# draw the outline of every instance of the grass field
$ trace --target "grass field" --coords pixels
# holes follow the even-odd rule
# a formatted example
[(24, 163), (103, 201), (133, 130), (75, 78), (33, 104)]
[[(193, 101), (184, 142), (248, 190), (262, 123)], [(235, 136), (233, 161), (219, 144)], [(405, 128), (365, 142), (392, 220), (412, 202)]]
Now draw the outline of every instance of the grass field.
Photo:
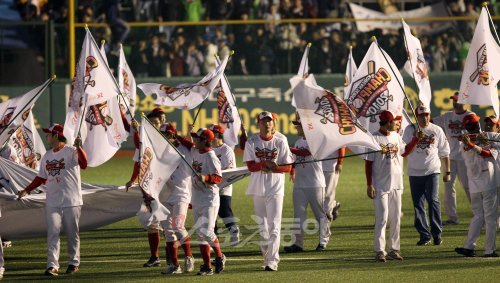
[[(223, 251), (228, 258), (225, 272), (207, 278), (188, 274), (167, 277), (159, 273), (165, 267), (149, 268), (141, 267), (150, 255), (146, 233), (139, 225), (136, 217), (92, 231), (81, 233), (81, 270), (72, 276), (63, 275), (50, 279), (61, 280), (69, 279), (81, 281), (110, 282), (114, 281), (143, 282), (163, 280), (172, 282), (189, 281), (247, 282), (266, 281), (295, 282), (299, 281), (318, 282), (348, 281), (363, 282), (498, 282), (500, 275), (500, 259), (464, 258), (454, 253), (454, 248), (463, 245), (472, 213), (460, 186), (457, 190), (460, 225), (445, 228), (443, 235), (444, 243), (440, 246), (417, 247), (418, 235), (413, 226), (413, 210), (407, 176), (405, 180), (405, 192), (403, 196), (403, 217), (401, 227), (401, 251), (406, 260), (402, 262), (375, 263), (373, 259), (373, 235), (374, 213), (372, 201), (367, 198), (365, 191), (364, 165), (358, 157), (346, 159), (337, 193), (337, 200), (342, 203), (341, 215), (332, 225), (332, 236), (326, 252), (314, 252), (318, 239), (317, 234), (306, 236), (304, 253), (282, 254), (278, 272), (264, 272), (261, 268), (262, 259), (257, 246), (251, 243), (259, 240), (251, 216), (253, 212), (252, 199), (244, 194), (248, 179), (237, 183), (233, 191), (233, 209), (240, 222), (244, 240), (249, 243), (240, 247), (224, 247)], [(6, 267), (5, 281), (40, 281), (49, 279), (43, 275), (46, 258), (46, 238), (15, 241), (13, 247), (5, 249)], [(100, 167), (84, 171), (83, 180), (90, 183), (113, 184), (125, 184), (132, 169), (132, 160), (123, 157), (114, 159)], [(292, 185), (287, 179), (283, 217), (289, 219), (293, 218)], [(61, 272), (66, 268), (66, 248), (64, 240), (61, 244)], [(198, 247), (193, 247), (197, 270), (201, 262)], [(483, 234), (478, 243), (478, 252), (482, 255)], [(159, 251), (164, 261), (164, 241)], [(193, 225), (190, 213), (188, 225)], [(282, 246), (290, 239), (285, 236)]]

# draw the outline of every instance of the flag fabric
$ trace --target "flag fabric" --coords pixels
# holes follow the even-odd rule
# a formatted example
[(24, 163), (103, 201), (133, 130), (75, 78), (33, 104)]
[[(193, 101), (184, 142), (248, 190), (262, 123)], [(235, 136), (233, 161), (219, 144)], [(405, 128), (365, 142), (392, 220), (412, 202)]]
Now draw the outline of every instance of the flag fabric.
[[(296, 76), (292, 77), (289, 81), (290, 81), (292, 91), (296, 87), (296, 83), (300, 82), (300, 80), (296, 78), (298, 78), (303, 79), (307, 77), (308, 77), (309, 68), (308, 61), (308, 57), (311, 44), (309, 43), (308, 43), (305, 48), (299, 67), (298, 71)], [(292, 100), (291, 103), (293, 107), (296, 107), (294, 96), (292, 96)]]
[(0, 147), (10, 140), (12, 134), (22, 125), (23, 125), (28, 118), (33, 106), (39, 97), (47, 87), (51, 84), (54, 79), (51, 78), (39, 86), (20, 96), (10, 99), (7, 101), (0, 104)]
[(463, 104), (484, 105), (491, 105), (496, 113), (497, 117), (500, 115), (499, 110), (499, 103), (497, 85), (500, 75), (500, 47), (493, 36), (490, 27), (488, 13), (485, 7), (483, 6), (467, 56), (461, 81), (458, 102)]
[(146, 226), (156, 221), (164, 221), (170, 212), (163, 206), (159, 200), (159, 195), (165, 184), (182, 160), (180, 154), (165, 139), (158, 130), (153, 127), (150, 122), (143, 117), (140, 132), (141, 145), (140, 156), (140, 172), (138, 178), (140, 188), (154, 199), (151, 203), (151, 213), (143, 206), (138, 214), (141, 223)]
[(315, 159), (322, 159), (330, 157), (340, 148), (350, 146), (360, 146), (380, 151), (380, 147), (368, 131), (358, 123), (358, 119), (343, 100), (331, 92), (315, 84), (314, 77), (311, 73), (306, 79), (300, 79), (293, 90), (297, 105), (296, 109), (299, 114), (301, 123), (312, 154)]
[(218, 183), (219, 188), (224, 188), (237, 182), (249, 176), (250, 176), (251, 172), (249, 171), (247, 166), (242, 166), (244, 167), (230, 168), (232, 169), (223, 170), (222, 173), (222, 181), (219, 185)]
[(46, 152), (44, 144), (35, 126), (33, 115), (31, 111), (28, 116), (23, 125), (19, 127), (11, 137), (9, 143), (15, 154), (17, 158), (17, 163), (18, 163), (27, 167), (38, 170), (40, 164), (39, 163), (40, 160)]
[(416, 37), (412, 35), (410, 28), (405, 22), (406, 21), (402, 20), (403, 29), (404, 33), (404, 37), (407, 47), (407, 51), (409, 59), (405, 65), (405, 69), (409, 75), (414, 78), (415, 82), (419, 89), (419, 99), (426, 107), (430, 109), (430, 106), (432, 94), (428, 75), (429, 69), (424, 57), (423, 50), (421, 46), (420, 40)]
[(347, 89), (349, 85), (354, 77), (357, 71), (357, 67), (352, 54), (352, 47), (351, 45), (350, 50), (347, 61), (346, 70), (344, 84), (344, 98), (345, 98), (347, 91)]
[(122, 113), (126, 113), (127, 122), (131, 123), (132, 116), (133, 118), (135, 114), (136, 104), (136, 89), (137, 87), (135, 78), (126, 60), (125, 55), (123, 50), (123, 46), (120, 46), (119, 54), (118, 73), (118, 81), (119, 87), (123, 97), (119, 97), (120, 107)]
[(150, 83), (139, 84), (138, 87), (143, 91), (145, 95), (150, 95), (155, 94), (156, 96), (155, 104), (178, 108), (181, 109), (193, 109), (203, 102), (211, 93), (218, 84), (224, 72), (229, 57), (228, 55), (215, 70), (208, 74), (198, 82), (194, 84), (182, 84), (175, 87), (172, 87), (160, 84)]
[[(391, 111), (397, 115), (401, 115), (405, 96), (403, 89), (403, 79), (392, 59), (378, 45), (376, 41), (373, 41), (362, 62), (359, 66), (351, 84), (349, 85), (344, 99), (359, 119), (361, 124), (371, 132), (378, 130), (379, 126), (379, 115), (382, 111), (387, 110)], [(398, 79), (401, 84), (399, 86)]]

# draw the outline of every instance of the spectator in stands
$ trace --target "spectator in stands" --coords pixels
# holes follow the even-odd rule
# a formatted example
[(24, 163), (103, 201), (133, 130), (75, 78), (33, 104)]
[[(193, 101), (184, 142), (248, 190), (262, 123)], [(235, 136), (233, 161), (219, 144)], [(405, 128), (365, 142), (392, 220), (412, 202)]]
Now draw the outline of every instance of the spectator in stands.
[(210, 72), (216, 68), (216, 62), (215, 55), (218, 54), (218, 49), (216, 45), (212, 42), (212, 36), (206, 33), (203, 37), (204, 49), (203, 54), (204, 52), (204, 59), (203, 70), (204, 74), (206, 74)]
[[(264, 15), (264, 19), (267, 20), (281, 20), (281, 16), (279, 12), (278, 11), (278, 5), (274, 4), (273, 3), (270, 7), (268, 12)], [(271, 33), (275, 33), (279, 24), (279, 23), (274, 22), (276, 23), (270, 23), (265, 25), (265, 28), (267, 32)]]
[(446, 61), (447, 53), (448, 51), (446, 47), (444, 46), (442, 37), (438, 36), (436, 39), (435, 45), (432, 48), (433, 65), (432, 70), (438, 72), (447, 70)]
[(166, 69), (167, 53), (164, 47), (160, 43), (158, 35), (152, 35), (150, 43), (146, 51), (146, 56), (148, 64), (147, 63), (148, 69), (148, 76), (166, 76)]
[(185, 62), (186, 66), (186, 75), (191, 76), (200, 76), (204, 60), (203, 53), (202, 55), (201, 51), (197, 49), (196, 44), (195, 42), (190, 42), (188, 45), (187, 53)]
[(107, 23), (110, 25), (112, 32), (111, 50), (117, 53), (119, 48), (119, 44), (123, 43), (127, 37), (130, 31), (130, 27), (128, 26), (127, 22), (122, 19), (120, 15), (119, 6), (119, 0), (108, 0), (103, 2), (103, 10), (105, 13)]
[(273, 73), (273, 69), (275, 57), (272, 48), (268, 45), (266, 41), (265, 40), (260, 43), (260, 44), (259, 48), (257, 52), (259, 57), (259, 63), (258, 65), (259, 69), (258, 74), (264, 75), (271, 74)]

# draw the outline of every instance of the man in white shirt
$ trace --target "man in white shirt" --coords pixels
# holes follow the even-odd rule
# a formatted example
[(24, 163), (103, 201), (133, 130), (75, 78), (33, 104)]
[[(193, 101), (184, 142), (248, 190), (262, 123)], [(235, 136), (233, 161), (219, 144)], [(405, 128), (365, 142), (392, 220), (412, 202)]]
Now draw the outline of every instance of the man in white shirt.
[[(400, 253), (400, 229), (403, 183), (403, 166), (402, 159), (398, 156), (406, 157), (417, 144), (418, 138), (414, 137), (408, 145), (405, 145), (400, 135), (394, 131), (396, 124), (396, 114), (386, 110), (380, 113), (380, 130), (372, 134), (374, 138), (379, 144), (383, 150), (379, 153), (369, 153), (365, 162), (365, 170), (367, 182), (367, 194), (369, 198), (373, 199), (375, 208), (375, 221), (374, 242), (375, 260), (379, 262), (385, 262), (387, 258), (397, 260), (404, 260)], [(385, 233), (387, 223), (390, 223), (389, 249), (389, 253), (386, 253), (385, 248), (386, 244)]]
[(273, 113), (265, 111), (256, 116), (260, 132), (250, 137), (247, 141), (245, 147), (243, 160), (251, 172), (249, 184), (247, 190), (247, 195), (252, 195), (254, 200), (254, 208), (255, 214), (258, 218), (260, 228), (261, 250), (264, 260), (264, 266), (266, 271), (277, 271), (279, 260), (279, 253), (281, 229), (281, 223), (285, 180), (284, 173), (291, 171), (291, 165), (278, 165), (281, 164), (291, 164), (292, 158), (286, 137), (275, 131), (275, 117)]
[(462, 135), (463, 128), (462, 121), (465, 116), (470, 114), (473, 112), (467, 110), (464, 105), (457, 102), (458, 98), (458, 91), (452, 96), (449, 98), (453, 100), (453, 110), (445, 113), (440, 116), (432, 118), (432, 123), (433, 123), (441, 127), (445, 133), (450, 147), (450, 182), (445, 183), (444, 198), (444, 205), (448, 220), (444, 221), (442, 225), (455, 225), (459, 224), (459, 219), (456, 210), (456, 192), (454, 184), (457, 177), (465, 191), (467, 197), (470, 203), (470, 198), (468, 184), (468, 177), (465, 163), (461, 154), (460, 155), (458, 137)]
[(464, 158), (469, 176), (469, 184), (473, 217), (471, 220), (467, 237), (463, 247), (456, 248), (455, 251), (467, 257), (474, 257), (476, 244), (481, 232), (482, 226), (485, 225), (485, 246), (484, 257), (497, 257), (496, 248), (497, 212), (498, 208), (497, 183), (495, 179), (495, 173), (496, 161), (498, 158), (498, 151), (488, 142), (484, 142), (477, 138), (480, 132), (480, 127), (479, 125), (480, 117), (474, 114), (470, 114), (464, 117), (463, 122), (464, 127), (469, 134), (462, 136), (460, 151)]
[[(449, 144), (443, 131), (440, 127), (430, 123), (430, 110), (424, 106), (420, 106), (415, 110), (418, 124), (423, 134), (413, 151), (408, 156), (408, 172), (415, 216), (414, 224), (417, 231), (420, 235), (420, 239), (417, 243), (418, 246), (425, 246), (430, 244), (432, 236), (435, 245), (440, 245), (442, 242), (441, 236), (442, 232), (442, 226), (439, 196), (440, 170), (442, 161), (444, 169), (443, 182), (449, 182), (450, 178)], [(415, 125), (409, 125), (404, 132), (403, 139), (404, 143), (410, 143), (415, 134)], [(429, 212), (430, 228), (428, 222), (424, 203), (427, 200)]]
[(81, 146), (81, 139), (76, 137), (74, 146), (66, 145), (66, 139), (63, 133), (64, 126), (58, 124), (54, 124), (49, 128), (43, 128), (43, 132), (45, 132), (47, 143), (51, 148), (41, 159), (39, 173), (31, 183), (23, 190), (19, 192), (19, 199), (25, 196), (39, 186), (45, 183), (46, 191), (46, 199), (47, 233), (48, 251), (47, 268), (44, 275), (53, 276), (57, 276), (59, 267), (60, 239), (60, 231), (63, 226), (67, 237), (69, 261), (66, 273), (71, 274), (79, 270), (80, 257), (79, 219), (83, 202), (82, 198), (80, 170), (87, 168), (87, 157)]

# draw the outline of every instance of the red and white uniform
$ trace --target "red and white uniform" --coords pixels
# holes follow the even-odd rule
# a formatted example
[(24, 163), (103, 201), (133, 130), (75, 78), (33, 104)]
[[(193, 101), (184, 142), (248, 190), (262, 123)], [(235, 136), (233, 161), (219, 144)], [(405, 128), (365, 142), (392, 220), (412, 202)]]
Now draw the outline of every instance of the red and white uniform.
[[(273, 161), (277, 164), (287, 164), (293, 161), (286, 137), (278, 133), (274, 133), (270, 139), (266, 140), (262, 138), (257, 134), (250, 137), (247, 141), (245, 147), (243, 161), (247, 163), (251, 172), (249, 184), (247, 190), (247, 195), (252, 195), (254, 199), (254, 207), (255, 215), (259, 218), (261, 245), (261, 251), (264, 257), (264, 266), (269, 266), (276, 269), (279, 262), (279, 253), (282, 211), (284, 193), (285, 175), (281, 172), (264, 172), (259, 169), (263, 163), (269, 160)], [(252, 169), (248, 164), (253, 164)], [(289, 172), (291, 166), (287, 169)]]
[(404, 152), (405, 146), (401, 136), (395, 132), (388, 132), (387, 135), (378, 131), (373, 134), (374, 139), (380, 144), (382, 148), (386, 148), (388, 152), (384, 154), (380, 153), (372, 153), (367, 155), (367, 160), (373, 162), (371, 165), (372, 174), (371, 182), (376, 191), (374, 200), (375, 214), (374, 249), (375, 253), (381, 252), (385, 252), (386, 241), (385, 236), (386, 224), (390, 222), (389, 251), (400, 251), (400, 226), (403, 186), (403, 164), (400, 157)]
[(222, 177), (221, 164), (214, 151), (210, 149), (204, 150), (201, 152), (194, 148), (191, 150), (192, 154), (192, 167), (201, 175), (206, 176), (210, 179), (203, 182), (195, 175), (192, 176), (192, 197), (191, 202), (193, 209), (193, 214), (197, 233), (200, 241), (204, 244), (212, 244), (217, 238), (214, 232), (214, 227), (220, 203), (219, 196), (219, 189), (216, 182), (209, 180), (218, 175), (219, 183)]
[(460, 151), (467, 167), (467, 170), (473, 215), (469, 227), (468, 235), (463, 248), (474, 250), (483, 225), (485, 225), (485, 254), (490, 254), (496, 251), (496, 234), (498, 215), (498, 197), (497, 182), (495, 174), (495, 170), (497, 166), (498, 152), (490, 143), (485, 144), (478, 143), (473, 147), (465, 145), (460, 147)]
[[(497, 192), (499, 209), (497, 210), (498, 218), (498, 226), (500, 229), (500, 158), (496, 158), (495, 179), (495, 185), (497, 188)], [(487, 138), (493, 141), (499, 141), (497, 142), (491, 142), (491, 145), (498, 151), (500, 151), (500, 133), (488, 132), (483, 132), (483, 134), (485, 134)]]
[[(236, 160), (234, 152), (232, 148), (228, 145), (224, 143), (221, 146), (217, 147), (212, 147), (212, 149), (221, 163), (221, 169), (224, 170), (234, 168), (236, 168)], [(233, 190), (232, 184), (228, 186), (223, 188), (220, 188), (219, 194), (221, 195), (228, 196), (232, 196), (232, 188)]]
[(79, 221), (81, 211), (81, 207), (83, 203), (82, 198), (80, 172), (77, 149), (68, 145), (66, 145), (56, 152), (53, 149), (46, 152), (41, 161), (38, 176), (46, 180), (46, 207), (47, 225), (48, 229), (47, 233), (48, 251), (47, 268), (53, 267), (59, 270), (59, 256), (60, 252), (59, 241), (60, 243), (59, 235), (62, 227), (64, 226), (68, 243), (69, 264), (79, 266), (80, 258)]
[(433, 123), (441, 127), (444, 131), (449, 143), (450, 151), (450, 181), (445, 183), (444, 202), (445, 211), (449, 219), (450, 220), (458, 223), (459, 219), (456, 210), (456, 192), (454, 184), (457, 177), (465, 191), (470, 201), (466, 166), (460, 153), (459, 149), (460, 145), (457, 137), (463, 134), (464, 129), (462, 123), (464, 117), (474, 112), (468, 111), (468, 110), (461, 114), (456, 114), (453, 110), (448, 112), (447, 112), (440, 116), (432, 118), (432, 123)]
[[(325, 178), (323, 173), (322, 164), (319, 162), (311, 162), (313, 163), (299, 164), (295, 164), (295, 176), (293, 196), (294, 212), (294, 219), (300, 221), (293, 226), (301, 228), (295, 230), (294, 234), (295, 240), (294, 244), (303, 248), (304, 240), (304, 229), (307, 224), (305, 224), (307, 219), (307, 207), (309, 203), (319, 225), (320, 231), (319, 244), (325, 246), (328, 244), (331, 233), (330, 228), (330, 223), (327, 216), (324, 204), (325, 194)], [(313, 160), (307, 141), (301, 136), (296, 142), (292, 152), (295, 156), (296, 162), (310, 161)]]

